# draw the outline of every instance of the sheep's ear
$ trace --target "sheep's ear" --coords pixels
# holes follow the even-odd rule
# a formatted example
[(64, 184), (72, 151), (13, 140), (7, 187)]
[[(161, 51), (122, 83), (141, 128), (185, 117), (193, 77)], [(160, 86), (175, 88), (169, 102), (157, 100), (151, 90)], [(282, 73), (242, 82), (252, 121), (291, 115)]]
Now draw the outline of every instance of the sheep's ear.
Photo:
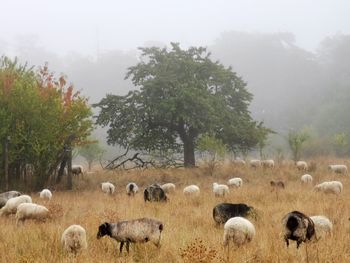
[(107, 228), (109, 225), (110, 224), (106, 222), (102, 225)]

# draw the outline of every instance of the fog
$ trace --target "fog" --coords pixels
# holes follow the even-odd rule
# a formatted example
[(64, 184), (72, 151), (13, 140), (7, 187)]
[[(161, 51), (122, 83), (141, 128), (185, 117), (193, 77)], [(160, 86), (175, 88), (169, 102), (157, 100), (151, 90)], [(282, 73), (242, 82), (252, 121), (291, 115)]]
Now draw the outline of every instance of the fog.
[(18, 56), (21, 61), (27, 61), (29, 65), (38, 66), (48, 62), (50, 68), (58, 74), (64, 73), (77, 89), (90, 98), (91, 103), (98, 102), (106, 93), (123, 94), (133, 88), (131, 82), (124, 79), (127, 68), (137, 63), (137, 47), (154, 45), (163, 46), (173, 42), (179, 42), (182, 47), (203, 45), (209, 48), (213, 57), (230, 66), (248, 83), (247, 88), (255, 96), (250, 109), (255, 119), (262, 121), (280, 134), (284, 134), (291, 129), (301, 129), (307, 127), (318, 136), (330, 136), (335, 133), (344, 132), (349, 133), (350, 124), (343, 121), (350, 109), (347, 102), (350, 98), (350, 62), (346, 59), (350, 58), (350, 1), (314, 1), (308, 0), (290, 1), (267, 0), (263, 1), (167, 1), (22, 1), (1, 1), (0, 32), (0, 55)]

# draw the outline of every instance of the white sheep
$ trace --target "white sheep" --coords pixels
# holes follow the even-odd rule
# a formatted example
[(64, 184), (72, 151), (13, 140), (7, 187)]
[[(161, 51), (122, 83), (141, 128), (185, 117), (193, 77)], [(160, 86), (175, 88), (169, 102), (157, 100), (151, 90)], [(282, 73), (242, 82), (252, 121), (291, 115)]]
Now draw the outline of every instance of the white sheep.
[(215, 195), (215, 196), (219, 197), (226, 196), (224, 195), (229, 194), (229, 190), (228, 186), (223, 184), (213, 183), (213, 191)]
[(309, 174), (305, 174), (300, 177), (302, 178), (300, 178), (302, 183), (311, 183), (313, 181), (313, 177)]
[(78, 225), (70, 225), (63, 233), (61, 239), (61, 243), (63, 247), (63, 249), (69, 252), (76, 253), (83, 249), (87, 249), (86, 232), (84, 228), (82, 226)]
[(255, 235), (255, 228), (253, 224), (248, 220), (242, 217), (235, 217), (231, 218), (225, 223), (224, 228), (224, 246), (227, 246), (229, 243), (231, 239), (237, 247), (245, 244), (251, 241)]
[(40, 193), (40, 198), (45, 199), (51, 200), (52, 196), (52, 194), (50, 190), (48, 189), (43, 189)]
[(261, 167), (261, 161), (257, 159), (252, 159), (254, 160), (250, 160), (250, 166), (253, 168), (257, 168)]
[(317, 191), (321, 191), (327, 194), (330, 193), (335, 194), (339, 194), (342, 192), (343, 188), (343, 186), (341, 182), (337, 181), (330, 181), (328, 182), (324, 182), (315, 186), (314, 189)]
[(131, 182), (129, 183), (128, 183), (126, 187), (126, 191), (127, 195), (132, 196), (133, 196), (137, 193), (139, 189), (137, 185), (135, 184), (137, 183)]
[(333, 225), (331, 221), (326, 217), (322, 215), (317, 215), (319, 216), (311, 216), (310, 219), (314, 222), (315, 232), (315, 237), (316, 241), (322, 238), (323, 238), (327, 235), (332, 233)]
[(47, 219), (49, 216), (49, 210), (45, 207), (44, 206), (32, 203), (23, 203), (18, 206), (16, 214), (16, 223), (23, 222), (28, 219), (43, 220)]
[(79, 176), (81, 174), (83, 177), (84, 173), (84, 167), (81, 165), (72, 165), (72, 174), (75, 175)]
[(274, 168), (275, 165), (274, 160), (270, 159), (269, 160), (265, 160), (261, 161), (261, 165), (265, 168)]
[(244, 160), (240, 159), (236, 159), (234, 160), (233, 161), (233, 162), (235, 165), (244, 166), (246, 165), (246, 162)]
[(329, 165), (328, 168), (330, 170), (333, 172), (341, 174), (345, 174), (349, 171), (348, 170), (346, 165)]
[(232, 178), (228, 180), (227, 184), (230, 186), (241, 187), (243, 184), (243, 180), (241, 178), (235, 177), (237, 178)]
[(25, 203), (32, 203), (32, 200), (30, 196), (26, 195), (22, 195), (17, 197), (11, 198), (6, 202), (5, 206), (0, 209), (0, 216), (5, 215), (14, 214), (17, 212), (17, 208), (20, 204)]
[(194, 185), (188, 185), (190, 186), (186, 186), (183, 190), (183, 193), (186, 195), (193, 195), (198, 196), (200, 193), (200, 188), (198, 186)]
[(101, 187), (103, 192), (107, 194), (113, 194), (115, 190), (115, 186), (112, 183), (108, 182), (103, 182), (102, 184), (101, 182)]
[(297, 169), (300, 170), (307, 171), (308, 167), (308, 166), (307, 162), (303, 161), (297, 161), (296, 164)]
[(176, 188), (175, 184), (171, 183), (168, 183), (161, 185), (162, 190), (163, 189), (165, 193), (169, 193), (174, 192)]

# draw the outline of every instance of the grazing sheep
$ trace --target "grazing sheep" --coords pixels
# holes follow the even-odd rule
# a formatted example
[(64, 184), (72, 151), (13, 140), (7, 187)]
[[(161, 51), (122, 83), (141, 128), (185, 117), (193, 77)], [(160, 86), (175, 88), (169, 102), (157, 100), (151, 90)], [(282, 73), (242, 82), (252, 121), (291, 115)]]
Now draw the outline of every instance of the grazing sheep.
[(190, 186), (186, 186), (183, 190), (183, 192), (185, 195), (189, 195), (198, 196), (200, 193), (200, 188), (198, 186), (194, 185), (188, 185)]
[(331, 234), (333, 227), (333, 225), (331, 221), (326, 217), (322, 215), (317, 215), (319, 216), (312, 216), (309, 218), (313, 221), (315, 229), (315, 239), (316, 241), (320, 239), (325, 237), (326, 235)]
[(307, 171), (308, 167), (308, 164), (304, 161), (297, 161), (296, 164), (296, 166), (298, 170)]
[(28, 219), (43, 220), (47, 219), (49, 216), (49, 210), (45, 207), (44, 206), (32, 203), (22, 203), (17, 207), (16, 220), (16, 224), (20, 223), (18, 222), (23, 222)]
[(270, 181), (270, 185), (275, 188), (277, 189), (279, 188), (284, 189), (285, 187), (285, 186), (284, 182), (280, 181)]
[(328, 181), (317, 185), (314, 187), (315, 191), (322, 191), (322, 192), (327, 194), (330, 193), (335, 194), (339, 194), (342, 192), (343, 188), (343, 186), (341, 182), (337, 181)]
[(61, 239), (61, 243), (63, 247), (63, 249), (69, 252), (77, 253), (81, 250), (83, 249), (87, 249), (86, 232), (84, 228), (82, 226), (78, 225), (70, 225), (63, 233)]
[(242, 217), (235, 217), (231, 218), (225, 223), (224, 228), (224, 246), (228, 245), (230, 240), (232, 240), (233, 241), (235, 245), (240, 246), (245, 244), (251, 241), (255, 235), (255, 228), (253, 224), (248, 220)]
[(262, 166), (260, 165), (262, 165), (260, 160), (256, 159), (252, 159), (254, 160), (250, 160), (250, 166), (253, 168), (258, 168)]
[(165, 202), (167, 201), (167, 197), (163, 189), (157, 184), (153, 184), (149, 186), (144, 190), (144, 201), (147, 202), (145, 201), (154, 202), (152, 201), (161, 202)]
[(315, 233), (315, 228), (314, 223), (309, 217), (302, 213), (298, 211), (294, 211), (289, 213), (283, 217), (282, 222), (284, 230), (284, 239), (288, 248), (289, 244), (289, 239), (297, 242), (297, 247), (298, 249), (300, 245), (303, 241), (304, 242), (308, 241), (312, 239)]
[(161, 187), (164, 191), (166, 193), (170, 193), (175, 192), (176, 187), (175, 184), (171, 183), (166, 183), (165, 185), (164, 183)]
[(243, 185), (243, 180), (241, 178), (235, 177), (237, 178), (232, 178), (228, 180), (227, 184), (230, 186), (234, 186), (239, 188), (240, 187)]
[(213, 191), (216, 197), (221, 197), (227, 195), (225, 194), (229, 194), (229, 189), (227, 185), (221, 184), (213, 183)]
[(52, 195), (51, 191), (47, 189), (43, 189), (40, 193), (40, 198), (45, 199), (51, 200), (52, 196)]
[(30, 196), (26, 195), (22, 195), (17, 197), (11, 198), (7, 201), (5, 206), (0, 209), (0, 216), (4, 215), (6, 216), (10, 214), (14, 214), (17, 212), (17, 208), (20, 204), (25, 203), (32, 203), (32, 200)]
[(83, 177), (84, 173), (84, 169), (82, 165), (72, 165), (72, 174), (75, 175), (79, 176), (81, 174)]
[(126, 192), (128, 196), (133, 196), (137, 193), (139, 189), (137, 185), (135, 184), (137, 183), (131, 182), (127, 184), (126, 188)]
[(21, 193), (17, 191), (10, 191), (2, 193), (0, 195), (0, 208), (2, 208), (10, 198), (16, 197), (21, 195)]
[(265, 160), (261, 161), (261, 165), (265, 168), (274, 168), (275, 165), (274, 160), (270, 159), (269, 160)]
[(235, 217), (246, 217), (250, 215), (254, 215), (255, 213), (254, 208), (245, 204), (241, 203), (237, 204), (227, 203), (220, 203), (213, 208), (213, 217), (214, 221), (218, 224), (223, 224), (227, 222), (230, 218)]
[(101, 182), (101, 187), (103, 192), (107, 194), (113, 194), (115, 190), (115, 186), (112, 183), (108, 182), (103, 182), (102, 184)]
[(328, 169), (335, 173), (344, 174), (345, 174), (349, 171), (348, 170), (346, 165), (330, 165), (329, 164)]
[(304, 183), (311, 183), (313, 181), (313, 177), (312, 176), (308, 174), (305, 174), (301, 176), (301, 182)]
[(245, 166), (246, 164), (246, 162), (244, 160), (240, 159), (237, 159), (233, 160), (233, 163), (236, 165), (241, 166)]
[(163, 223), (157, 220), (149, 218), (142, 218), (128, 221), (122, 221), (115, 223), (105, 223), (99, 226), (97, 235), (97, 239), (107, 235), (121, 243), (120, 246), (120, 253), (122, 253), (124, 243), (126, 243), (126, 249), (129, 254), (129, 243), (141, 243), (150, 241), (160, 248), (161, 233), (163, 229)]

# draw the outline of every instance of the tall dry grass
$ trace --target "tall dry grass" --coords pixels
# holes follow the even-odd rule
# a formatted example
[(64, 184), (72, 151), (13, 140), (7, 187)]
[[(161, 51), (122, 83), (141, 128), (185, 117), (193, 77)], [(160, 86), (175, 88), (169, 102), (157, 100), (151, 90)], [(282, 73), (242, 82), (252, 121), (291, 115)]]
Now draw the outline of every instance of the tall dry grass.
[[(219, 202), (246, 203), (259, 209), (259, 218), (252, 221), (256, 228), (256, 235), (251, 243), (238, 249), (231, 245), (229, 262), (350, 262), (350, 190), (349, 177), (331, 174), (327, 170), (327, 160), (317, 160), (317, 170), (312, 173), (315, 183), (327, 180), (340, 180), (344, 186), (344, 191), (340, 196), (326, 195), (312, 191), (312, 187), (300, 185), (299, 178), (303, 173), (296, 170), (291, 163), (271, 170), (254, 170), (247, 167), (237, 167), (226, 165), (217, 170), (213, 178), (205, 174), (205, 169), (179, 170), (154, 170), (127, 172), (97, 172), (75, 182), (76, 191), (70, 192), (53, 192), (53, 200), (49, 203), (39, 199), (37, 193), (32, 194), (33, 202), (48, 206), (53, 213), (53, 218), (44, 223), (29, 221), (17, 228), (14, 217), (0, 218), (0, 262), (135, 262), (227, 262), (227, 251), (222, 246), (223, 226), (216, 227), (212, 218), (212, 209)], [(150, 243), (131, 245), (129, 255), (125, 252), (120, 256), (117, 242), (107, 237), (97, 240), (96, 237), (98, 226), (105, 221), (112, 222), (141, 217), (154, 217), (165, 223), (160, 250)], [(287, 249), (281, 235), (281, 220), (284, 215), (293, 210), (299, 210), (309, 215), (326, 215), (334, 224), (333, 235), (315, 244), (308, 244), (308, 259), (304, 243), (298, 250), (293, 242)], [(133, 198), (126, 195), (124, 185), (133, 180), (142, 188), (153, 182), (174, 182), (177, 187), (176, 193), (169, 195), (170, 202), (166, 203), (144, 203), (142, 191)], [(65, 253), (61, 247), (60, 240), (62, 232), (71, 224), (81, 224), (87, 231), (88, 250), (74, 257)], [(230, 177), (242, 176), (245, 185), (240, 189), (232, 189), (229, 195), (223, 198), (213, 197), (212, 182), (225, 183)], [(181, 190), (187, 184), (197, 184), (201, 189), (201, 196), (194, 198), (185, 197)], [(117, 186), (115, 195), (107, 196), (100, 191), (99, 183), (108, 180), (114, 182)], [(270, 180), (283, 180), (286, 184), (286, 189), (271, 193)]]

